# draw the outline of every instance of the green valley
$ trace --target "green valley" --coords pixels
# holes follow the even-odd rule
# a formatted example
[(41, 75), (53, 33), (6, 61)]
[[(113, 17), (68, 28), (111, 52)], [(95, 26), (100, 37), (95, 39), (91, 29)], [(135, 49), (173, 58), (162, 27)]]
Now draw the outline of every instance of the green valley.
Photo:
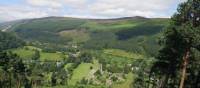
[(168, 24), (168, 19), (149, 18), (139, 17), (122, 18), (114, 19), (81, 19), (77, 18), (57, 17), (45, 17), (47, 18), (30, 19), (13, 22), (4, 23), (4, 26), (0, 26), (3, 30), (7, 26), (12, 26), (4, 32), (13, 33), (17, 37), (23, 40), (26, 43), (22, 46), (6, 49), (6, 51), (17, 55), (22, 61), (26, 67), (27, 70), (30, 70), (29, 75), (25, 72), (27, 75), (27, 80), (31, 80), (37, 84), (35, 84), (28, 81), (27, 85), (44, 88), (63, 88), (67, 87), (74, 88), (109, 88), (107, 87), (116, 88), (131, 88), (133, 82), (138, 75), (138, 69), (143, 69), (143, 67), (139, 65), (142, 63), (152, 63), (154, 60), (153, 56), (157, 55), (159, 46), (156, 39), (162, 35), (161, 33)]

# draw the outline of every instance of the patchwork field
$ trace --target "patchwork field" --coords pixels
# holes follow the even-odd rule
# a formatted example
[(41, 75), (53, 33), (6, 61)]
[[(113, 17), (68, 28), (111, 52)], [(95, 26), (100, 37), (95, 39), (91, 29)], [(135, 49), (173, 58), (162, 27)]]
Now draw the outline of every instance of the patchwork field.
[(10, 51), (16, 54), (20, 56), (18, 57), (21, 57), (23, 59), (32, 59), (32, 58), (35, 54), (35, 50), (39, 50), (40, 54), (40, 58), (38, 58), (42, 61), (59, 61), (65, 59), (63, 58), (67, 58), (67, 56), (62, 54), (63, 53), (55, 52), (57, 53), (52, 53), (42, 52), (40, 48), (35, 47), (31, 46), (24, 46), (26, 47), (22, 48), (13, 49)]
[(65, 58), (62, 58), (66, 56), (60, 53), (48, 53), (42, 52), (41, 55), (40, 60), (45, 61), (59, 61), (64, 59)]
[(115, 56), (127, 58), (138, 59), (143, 58), (143, 56), (142, 55), (129, 52), (123, 51), (125, 50), (113, 49), (105, 49), (104, 52), (106, 54)]
[(23, 59), (31, 59), (33, 57), (34, 53), (35, 52), (31, 50), (27, 50), (19, 48), (17, 49), (13, 49), (12, 52), (18, 55)]

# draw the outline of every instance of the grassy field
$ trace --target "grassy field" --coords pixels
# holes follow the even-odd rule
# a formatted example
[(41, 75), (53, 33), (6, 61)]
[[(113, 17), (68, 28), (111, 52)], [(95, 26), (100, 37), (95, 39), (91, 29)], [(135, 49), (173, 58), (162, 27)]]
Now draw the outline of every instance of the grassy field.
[(92, 31), (98, 31), (98, 30), (102, 31), (103, 29), (103, 31), (118, 30), (125, 28), (131, 28), (137, 25), (139, 23), (126, 22), (128, 21), (124, 22), (114, 22), (116, 23), (108, 22), (103, 23), (105, 22), (101, 23), (95, 22), (90, 21), (92, 22), (88, 22), (81, 26), (88, 28), (86, 29), (88, 29)]
[(39, 50), (40, 52), (40, 60), (43, 61), (59, 61), (63, 59), (65, 57), (67, 57), (61, 53), (56, 52), (58, 53), (50, 53), (42, 52), (40, 48), (38, 48), (31, 46), (26, 46), (23, 48), (12, 49), (11, 51), (16, 54), (23, 59), (31, 59), (35, 53), (35, 50)]
[(60, 53), (49, 53), (41, 52), (40, 55), (40, 60), (43, 61), (59, 61), (63, 59), (64, 55)]
[(64, 68), (66, 70), (72, 66), (73, 64), (74, 63), (69, 63), (65, 65)]
[(105, 49), (104, 52), (106, 54), (114, 56), (122, 57), (126, 58), (139, 59), (144, 57), (142, 55), (129, 52), (123, 51), (125, 50), (115, 49)]
[(33, 56), (34, 55), (34, 51), (30, 50), (27, 50), (20, 48), (11, 50), (12, 52), (18, 55), (20, 56), (18, 57), (21, 57), (23, 59), (31, 59)]
[(80, 81), (85, 77), (89, 78), (88, 77), (89, 75), (87, 74), (91, 74), (89, 73), (93, 70), (89, 68), (92, 67), (93, 67), (94, 71), (95, 70), (99, 68), (99, 65), (95, 60), (94, 64), (90, 63), (83, 63), (78, 66), (73, 72), (73, 75), (69, 82), (69, 85), (74, 85), (78, 82)]

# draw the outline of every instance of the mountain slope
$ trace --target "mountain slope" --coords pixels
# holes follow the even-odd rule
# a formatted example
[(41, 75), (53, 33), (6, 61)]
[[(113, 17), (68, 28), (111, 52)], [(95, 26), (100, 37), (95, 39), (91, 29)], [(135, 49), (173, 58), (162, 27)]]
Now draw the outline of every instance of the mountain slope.
[(50, 17), (34, 19), (29, 19), (10, 22), (0, 24), (0, 29), (4, 31), (12, 31), (14, 32), (22, 38), (28, 41), (38, 41), (42, 43), (56, 44), (65, 45), (69, 43), (80, 43), (82, 44), (84, 48), (91, 49), (114, 48), (120, 49), (137, 52), (151, 51), (151, 48), (158, 48), (156, 43), (156, 39), (165, 26), (168, 25), (168, 19), (160, 18), (147, 18), (136, 16), (138, 17), (128, 17), (113, 19), (84, 19), (64, 17)]
[(1, 47), (0, 45), (0, 51), (9, 49), (14, 48), (16, 48), (24, 45), (25, 44), (24, 41), (23, 41), (14, 35), (10, 33), (1, 32), (0, 30), (0, 43)]

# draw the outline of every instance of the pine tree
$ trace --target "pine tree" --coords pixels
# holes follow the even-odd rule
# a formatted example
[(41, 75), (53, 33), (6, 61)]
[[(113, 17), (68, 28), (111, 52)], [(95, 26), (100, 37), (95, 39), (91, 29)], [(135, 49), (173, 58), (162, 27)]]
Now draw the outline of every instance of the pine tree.
[[(194, 69), (190, 67), (194, 65), (193, 60), (195, 59), (193, 56), (193, 50), (196, 50), (196, 52), (199, 52), (200, 48), (200, 0), (188, 0), (188, 1), (181, 4), (179, 6), (176, 13), (172, 16), (170, 26), (168, 27), (164, 33), (164, 37), (161, 39), (160, 44), (163, 46), (158, 55), (157, 60), (152, 68), (150, 76), (150, 77), (154, 79), (152, 80), (154, 84), (151, 85), (156, 86), (160, 88), (177, 88), (179, 85), (179, 88), (184, 88), (184, 86), (189, 86), (191, 87), (195, 86), (195, 85), (187, 83), (187, 85), (185, 83), (186, 77), (188, 81), (190, 76), (187, 77), (187, 75), (193, 74), (192, 72)], [(191, 70), (188, 73), (187, 70)], [(195, 80), (190, 80), (193, 81)]]

